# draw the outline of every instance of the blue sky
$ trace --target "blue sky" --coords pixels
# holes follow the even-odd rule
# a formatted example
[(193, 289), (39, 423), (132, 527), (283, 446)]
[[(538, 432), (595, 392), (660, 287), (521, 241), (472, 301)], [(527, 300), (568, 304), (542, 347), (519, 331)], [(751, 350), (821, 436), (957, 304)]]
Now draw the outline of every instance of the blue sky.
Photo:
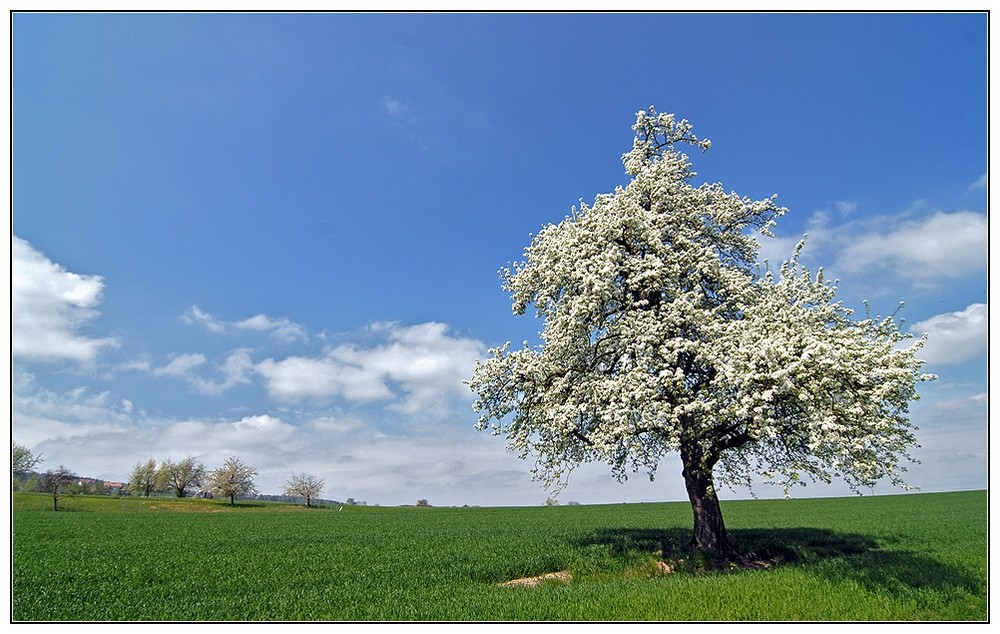
[[(536, 337), (541, 323), (513, 315), (496, 271), (520, 257), (532, 233), (627, 180), (619, 157), (630, 148), (634, 113), (651, 105), (689, 120), (714, 146), (694, 159), (698, 177), (754, 198), (775, 194), (789, 211), (761, 252), (779, 262), (808, 231), (805, 262), (841, 280), (840, 297), (849, 305), (887, 315), (904, 299), (906, 327), (929, 332), (926, 369), (939, 375), (911, 410), (921, 444), (909, 479), (927, 491), (984, 488), (987, 480), (987, 17), (983, 14), (44, 14), (15, 14), (12, 23), (12, 429), (14, 439), (43, 454), (43, 468), (64, 464), (82, 475), (124, 480), (137, 461), (194, 456), (213, 468), (233, 454), (257, 468), (262, 493), (278, 493), (292, 471), (325, 477), (324, 497), (382, 504), (541, 504), (549, 494), (529, 479), (532, 464), (505, 452), (503, 440), (473, 430), (472, 394), (462, 383), (489, 347)], [(580, 469), (559, 499), (587, 503), (684, 499), (679, 464), (667, 459), (654, 483), (640, 475), (620, 485), (601, 464)], [(842, 495), (847, 488), (838, 483), (797, 489), (797, 496)]]

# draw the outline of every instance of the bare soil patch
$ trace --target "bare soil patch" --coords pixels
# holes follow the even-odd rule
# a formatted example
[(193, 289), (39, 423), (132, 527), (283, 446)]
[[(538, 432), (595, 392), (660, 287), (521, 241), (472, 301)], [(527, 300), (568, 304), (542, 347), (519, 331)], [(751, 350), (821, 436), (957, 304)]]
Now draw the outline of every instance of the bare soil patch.
[[(624, 577), (629, 578), (643, 577), (649, 578), (678, 573), (701, 574), (708, 572), (724, 572), (745, 569), (768, 569), (780, 563), (780, 559), (740, 558), (718, 560), (707, 563), (687, 561), (683, 559), (667, 560), (659, 559), (625, 572)], [(497, 584), (502, 587), (523, 587), (534, 588), (546, 583), (569, 585), (574, 581), (571, 571), (564, 570), (510, 580)]]
[(537, 587), (543, 583), (550, 582), (564, 584), (568, 584), (572, 582), (572, 574), (568, 571), (559, 571), (536, 576), (519, 578), (503, 582), (499, 585), (503, 587)]

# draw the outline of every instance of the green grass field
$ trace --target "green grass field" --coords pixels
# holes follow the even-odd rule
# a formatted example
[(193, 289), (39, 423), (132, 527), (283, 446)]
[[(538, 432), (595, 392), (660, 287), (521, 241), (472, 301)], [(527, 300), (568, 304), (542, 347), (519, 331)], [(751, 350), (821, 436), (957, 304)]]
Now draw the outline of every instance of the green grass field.
[[(987, 621), (987, 494), (974, 492), (825, 499), (734, 501), (722, 503), (731, 537), (742, 550), (770, 566), (707, 572), (689, 558), (672, 574), (656, 574), (656, 559), (682, 557), (691, 524), (690, 506), (681, 503), (515, 508), (311, 508), (251, 501), (231, 508), (219, 501), (91, 497), (61, 497), (59, 513), (44, 494), (13, 495), (13, 621), (721, 621)], [(572, 583), (549, 582), (533, 588), (499, 586), (508, 579), (569, 570)]]

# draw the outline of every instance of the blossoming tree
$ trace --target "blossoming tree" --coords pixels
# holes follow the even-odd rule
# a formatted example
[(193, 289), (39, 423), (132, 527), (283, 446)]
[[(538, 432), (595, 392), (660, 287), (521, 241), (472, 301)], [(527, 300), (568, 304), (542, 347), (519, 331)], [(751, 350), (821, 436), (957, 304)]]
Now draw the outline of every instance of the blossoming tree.
[(767, 235), (784, 210), (773, 199), (753, 200), (723, 190), (720, 184), (691, 185), (695, 173), (681, 145), (708, 150), (710, 142), (696, 138), (689, 123), (651, 109), (637, 114), (633, 149), (622, 157), (630, 183), (577, 208), (561, 224), (544, 227), (525, 250), (524, 261), (501, 270), (505, 290), (512, 295), (514, 314), (523, 314), (531, 304), (544, 321), (540, 345), (511, 351), (510, 344), (491, 350), (489, 360), (478, 362), (469, 384), (477, 395), (478, 427), (506, 437), (510, 449), (536, 458), (535, 477), (548, 486), (563, 487), (572, 468), (586, 461), (605, 461), (619, 480), (642, 470), (652, 479), (664, 454), (679, 452), (694, 517), (693, 547), (722, 554), (730, 551), (715, 484), (750, 486), (756, 474), (787, 488), (808, 478), (828, 482), (840, 476), (855, 490), (885, 478), (900, 487), (914, 437), (907, 404), (917, 398), (916, 383), (933, 377), (923, 374), (915, 354), (924, 341), (901, 331), (894, 317), (858, 319), (835, 298), (837, 286), (799, 264), (802, 242), (776, 276), (758, 263), (758, 234)]
[(235, 499), (239, 496), (250, 496), (256, 494), (258, 490), (252, 479), (259, 473), (256, 469), (247, 465), (237, 458), (231, 457), (225, 461), (224, 465), (211, 472), (208, 477), (209, 488), (215, 492), (230, 499), (230, 505), (235, 505)]

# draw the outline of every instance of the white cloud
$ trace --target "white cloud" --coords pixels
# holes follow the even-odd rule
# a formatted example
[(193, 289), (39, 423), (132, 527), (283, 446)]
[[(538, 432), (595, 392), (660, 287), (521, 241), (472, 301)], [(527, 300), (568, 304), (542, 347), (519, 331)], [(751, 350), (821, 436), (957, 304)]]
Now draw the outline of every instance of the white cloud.
[(184, 377), (189, 376), (192, 369), (206, 362), (206, 356), (200, 354), (184, 354), (176, 356), (165, 366), (160, 368), (155, 369), (151, 372), (157, 376)]
[(414, 123), (416, 120), (412, 113), (410, 105), (394, 98), (383, 96), (379, 102), (379, 108), (382, 114), (386, 115), (393, 124)]
[(114, 365), (115, 369), (129, 371), (151, 372), (153, 370), (151, 360), (145, 356), (144, 356), (120, 363)]
[(381, 102), (382, 107), (386, 113), (394, 116), (402, 114), (406, 109), (404, 105), (400, 101), (386, 97), (384, 97)]
[(195, 371), (206, 364), (207, 358), (202, 354), (198, 353), (177, 355), (165, 366), (150, 370), (154, 376), (166, 376), (181, 379), (187, 382), (198, 392), (215, 395), (220, 394), (238, 385), (249, 383), (253, 367), (249, 349), (242, 348), (230, 352), (223, 364), (216, 367), (216, 371), (221, 375), (221, 379), (217, 380), (206, 379)]
[(75, 274), (50, 260), (24, 240), (15, 236), (12, 240), (11, 298), (13, 323), (11, 344), (13, 355), (18, 358), (40, 361), (53, 361), (68, 360), (88, 363), (93, 361), (102, 348), (118, 345), (114, 338), (92, 338), (81, 334), (80, 330), (98, 315), (96, 307), (100, 302), (104, 284), (100, 276)]
[(262, 331), (269, 331), (274, 338), (280, 341), (288, 343), (307, 338), (305, 328), (285, 318), (273, 319), (261, 314), (233, 324), (235, 328), (243, 330)]
[[(814, 271), (823, 268), (826, 279), (843, 281), (841, 288), (870, 299), (899, 293), (901, 285), (927, 289), (985, 271), (988, 259), (987, 221), (985, 214), (971, 211), (929, 212), (927, 202), (915, 201), (911, 208), (896, 216), (878, 216), (836, 223), (837, 217), (846, 218), (850, 213), (848, 203), (835, 203), (839, 209), (817, 211), (810, 216), (803, 234), (807, 236), (800, 262)], [(770, 269), (776, 272), (781, 263), (789, 258), (803, 235), (780, 235), (761, 239), (760, 260), (768, 260)]]
[[(912, 455), (922, 463), (910, 470), (914, 472), (910, 480), (924, 491), (935, 491), (985, 488), (988, 484), (989, 458), (989, 425), (988, 400), (985, 392), (964, 396), (954, 397), (946, 396), (940, 399), (920, 402), (915, 405), (911, 418), (919, 428), (916, 433), (917, 440), (921, 447), (914, 450)], [(951, 392), (955, 388), (943, 386), (942, 392)]]
[(210, 331), (217, 333), (225, 333), (235, 331), (247, 331), (268, 332), (272, 338), (284, 343), (291, 343), (297, 341), (305, 341), (308, 337), (306, 329), (286, 318), (275, 319), (262, 314), (238, 321), (227, 321), (221, 320), (203, 311), (196, 305), (187, 310), (181, 317), (184, 322), (190, 324), (200, 324)]
[(959, 363), (985, 354), (987, 347), (988, 321), (988, 305), (979, 303), (970, 305), (964, 310), (936, 315), (928, 319), (916, 323), (911, 326), (910, 331), (916, 334), (927, 333), (928, 338), (918, 357), (925, 359), (930, 365)]
[(988, 173), (984, 173), (974, 182), (968, 187), (968, 192), (982, 191), (988, 189)]
[[(450, 336), (446, 324), (428, 323), (405, 327), (395, 323), (377, 323), (368, 327), (366, 337), (375, 337), (380, 343), (366, 347), (352, 342), (329, 348), (319, 355), (269, 358), (255, 364), (248, 349), (242, 348), (231, 352), (223, 364), (210, 366), (206, 357), (199, 353), (178, 355), (162, 367), (150, 368), (148, 362), (131, 366), (137, 369), (148, 369), (155, 375), (181, 379), (203, 394), (219, 394), (237, 385), (249, 383), (254, 374), (262, 377), (270, 398), (287, 403), (307, 402), (315, 405), (339, 398), (355, 405), (380, 401), (393, 411), (411, 414), (423, 411), (439, 411), (449, 406), (458, 398), (469, 399), (471, 394), (463, 382), (471, 374), (476, 358), (482, 355), (484, 347), (479, 341)], [(186, 316), (208, 325), (220, 323), (194, 308)], [(261, 327), (270, 327), (274, 322), (262, 317), (254, 322)], [(215, 378), (206, 378), (206, 374), (213, 371), (219, 375)]]
[[(468, 390), (462, 382), (470, 376), (476, 358), (482, 354), (483, 345), (475, 340), (451, 337), (445, 324), (428, 323), (405, 327), (395, 323), (380, 323), (370, 327), (370, 332), (384, 341), (378, 345), (368, 347), (346, 344), (330, 349), (321, 357), (291, 357), (281, 360), (268, 359), (256, 365), (255, 370), (265, 378), (270, 395), (279, 400), (292, 402), (309, 400), (320, 401), (336, 398), (357, 402), (397, 399), (389, 406), (406, 413), (435, 409), (458, 396), (468, 396)], [(404, 393), (402, 398), (396, 398), (393, 387)]]
[(164, 458), (169, 457), (177, 458), (189, 455), (195, 456), (211, 469), (231, 456), (236, 456), (258, 469), (280, 456), (299, 447), (295, 440), (295, 427), (274, 416), (263, 414), (248, 416), (234, 421), (203, 420), (169, 421), (160, 425), (151, 441), (152, 449)]
[[(30, 447), (54, 438), (64, 438), (77, 435), (101, 435), (119, 430), (128, 425), (131, 405), (115, 405), (108, 391), (92, 394), (83, 386), (61, 393), (41, 388), (36, 382), (34, 374), (25, 371), (15, 370), (12, 393), (12, 435), (20, 443)], [(46, 458), (46, 466), (55, 466), (59, 463)], [(71, 450), (67, 455), (67, 459), (72, 457)]]
[(291, 472), (307, 472), (326, 479), (323, 497), (343, 500), (349, 497), (384, 504), (414, 503), (421, 496), (437, 504), (494, 504), (541, 503), (546, 494), (530, 480), (527, 464), (506, 453), (500, 440), (474, 430), (471, 409), (468, 420), (456, 422), (427, 421), (386, 432), (362, 417), (328, 413), (262, 413), (223, 419), (154, 419), (104, 393), (92, 394), (82, 388), (60, 393), (41, 389), (29, 373), (18, 373), (13, 402), (13, 437), (44, 457), (43, 469), (63, 464), (81, 475), (116, 480), (126, 479), (137, 461), (178, 459), (191, 455), (211, 469), (234, 455), (260, 471), (256, 483), (263, 493), (278, 494)]
[(840, 201), (834, 201), (833, 206), (842, 216), (846, 216), (852, 213), (856, 210), (858, 205), (856, 201), (851, 201), (844, 200)]
[(222, 368), (224, 379), (222, 386), (223, 390), (236, 385), (250, 382), (249, 377), (253, 369), (253, 364), (250, 354), (250, 349), (242, 348), (230, 352)]
[(987, 263), (988, 249), (988, 228), (985, 214), (969, 211), (946, 212), (938, 211), (931, 216), (895, 223), (889, 230), (851, 236), (840, 251), (837, 260), (838, 268), (850, 272), (861, 272), (885, 266), (904, 278), (915, 280), (953, 278), (984, 269)]
[[(425, 497), (434, 505), (465, 504), (497, 505), (540, 504), (551, 494), (529, 479), (532, 460), (521, 461), (505, 450), (503, 440), (473, 429), (474, 415), (422, 418), (408, 417), (408, 423), (387, 431), (367, 415), (283, 410), (281, 414), (261, 413), (214, 419), (155, 419), (107, 393), (92, 394), (83, 387), (59, 393), (40, 388), (29, 373), (19, 372), (14, 379), (12, 437), (43, 456), (43, 469), (63, 464), (81, 475), (116, 480), (126, 479), (137, 461), (193, 456), (211, 469), (235, 455), (260, 471), (255, 481), (263, 493), (278, 494), (292, 472), (306, 472), (325, 479), (324, 498), (343, 500), (349, 497), (385, 505), (410, 503)], [(929, 491), (983, 488), (988, 467), (986, 394), (975, 395), (943, 401), (925, 398), (916, 403), (912, 418), (919, 425), (918, 442), (925, 446), (914, 453), (924, 464), (913, 466), (907, 480)], [(593, 503), (683, 500), (685, 496), (677, 455), (671, 455), (661, 463), (655, 483), (639, 473), (622, 485), (612, 478), (606, 464), (585, 464), (574, 473), (560, 500)], [(795, 492), (796, 497), (850, 495), (846, 487), (836, 482), (832, 487), (811, 485)], [(763, 497), (779, 497), (782, 492), (761, 487), (757, 492)], [(725, 498), (747, 496), (723, 490)], [(890, 493), (896, 490), (879, 485), (877, 492)]]
[(478, 341), (448, 336), (447, 325), (433, 322), (406, 327), (393, 323), (373, 324), (372, 331), (386, 335), (388, 343), (368, 349), (360, 349), (350, 346), (338, 347), (329, 354), (332, 358), (354, 364), (374, 372), (386, 380), (398, 383), (408, 396), (395, 406), (397, 410), (407, 413), (436, 408), (443, 397), (467, 396), (469, 392), (463, 381), (470, 376), (477, 357), (482, 355), (483, 345)]
[(202, 311), (199, 307), (194, 305), (180, 317), (185, 323), (192, 324), (201, 324), (211, 332), (222, 333), (226, 328), (224, 322), (219, 321), (211, 315)]
[(269, 394), (275, 399), (288, 402), (315, 401), (325, 401), (338, 396), (354, 402), (365, 402), (390, 398), (391, 392), (376, 374), (357, 366), (352, 366), (330, 358), (289, 357), (282, 360), (267, 359), (255, 365), (255, 371), (265, 378)]

